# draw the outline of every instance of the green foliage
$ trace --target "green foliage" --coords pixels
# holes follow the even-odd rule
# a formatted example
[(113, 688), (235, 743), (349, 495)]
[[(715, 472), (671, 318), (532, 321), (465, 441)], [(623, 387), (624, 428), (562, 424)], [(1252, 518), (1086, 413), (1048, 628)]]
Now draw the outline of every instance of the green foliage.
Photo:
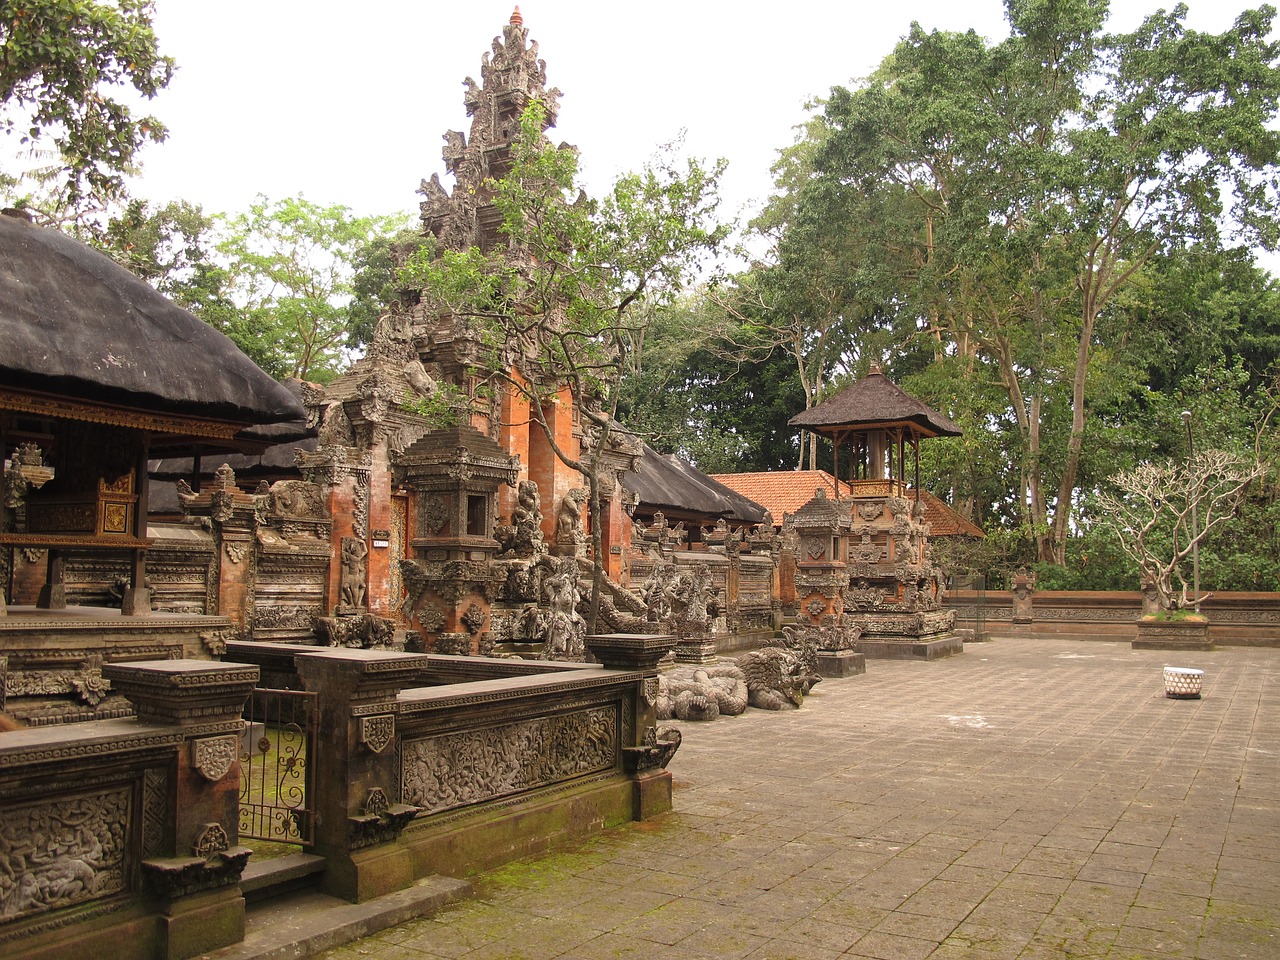
[(184, 201), (176, 201), (154, 209), (146, 200), (132, 199), (122, 205), (108, 220), (98, 240), (98, 245), (124, 267), (181, 305), (189, 308), (202, 302), (209, 291), (218, 289), (213, 265), (215, 218), (205, 214), (201, 208)]
[(246, 212), (226, 218), (224, 236), (217, 248), (227, 261), (228, 293), (240, 315), (225, 319), (228, 334), (253, 344), (251, 352), (275, 358), (287, 376), (326, 382), (338, 374), (345, 361), (342, 348), (351, 341), (353, 278), (355, 260), (377, 236), (388, 234), (403, 226), (403, 217), (355, 217), (346, 206), (319, 206), (300, 196), (275, 202), (261, 196)]
[(1160, 609), (1170, 610), (1188, 605), (1187, 567), (1211, 532), (1223, 527), (1239, 509), (1248, 488), (1265, 474), (1265, 469), (1252, 458), (1214, 449), (1197, 450), (1185, 459), (1143, 464), (1113, 477), (1114, 489), (1101, 490), (1095, 496), (1099, 524), (1115, 535), (1123, 552), (1137, 565), (1143, 585), (1153, 590)]
[(427, 242), (419, 230), (407, 225), (391, 235), (378, 234), (354, 253), (352, 260), (351, 299), (347, 307), (348, 346), (353, 348), (370, 342), (378, 319), (392, 307), (410, 305), (418, 300), (416, 290), (404, 286), (400, 279), (401, 267)]
[(49, 138), (56, 149), (66, 197), (71, 203), (88, 194), (109, 200), (123, 195), (123, 178), (142, 144), (164, 140), (167, 132), (154, 116), (135, 117), (129, 105), (114, 94), (117, 89), (128, 88), (150, 100), (171, 81), (175, 67), (173, 60), (160, 54), (152, 26), (154, 0), (0, 0), (0, 128), (27, 144)]
[(452, 383), (442, 382), (436, 384), (436, 388), (429, 394), (407, 395), (400, 408), (424, 418), (433, 430), (445, 428), (468, 422), (471, 408), (471, 401), (463, 389)]
[[(839, 294), (800, 286), (796, 297), (816, 313), (834, 301), (846, 316), (859, 303), (900, 346), (930, 344), (936, 371), (914, 370), (914, 379), (952, 402), (945, 409), (974, 435), (935, 454), (948, 486), (979, 515), (1032, 533), (1038, 558), (1062, 565), (1081, 496), (1118, 468), (1139, 463), (1156, 447), (1144, 429), (1152, 388), (1170, 390), (1190, 371), (1240, 358), (1253, 377), (1264, 376), (1275, 316), (1266, 284), (1223, 251), (1233, 242), (1274, 242), (1280, 136), (1274, 128), (1280, 85), (1270, 8), (1243, 12), (1230, 30), (1214, 35), (1185, 28), (1185, 7), (1156, 12), (1130, 33), (1104, 33), (1106, 4), (1087, 0), (1051, 4), (1010, 0), (1008, 37), (992, 45), (976, 35), (913, 29), (863, 87), (831, 91), (808, 177), (793, 178), (801, 184), (780, 249), (825, 255), (831, 266), (811, 271)], [(846, 332), (868, 345), (867, 331)], [(972, 384), (947, 390), (948, 379)]]
[(541, 134), (547, 118), (542, 104), (533, 102), (521, 117), (521, 137), (513, 144), (510, 171), (487, 184), (502, 219), (497, 249), (437, 250), (430, 242), (411, 255), (397, 276), (402, 287), (416, 289), (429, 309), (462, 319), (484, 351), (476, 366), (526, 392), (536, 408), (564, 386), (585, 409), (612, 411), (624, 372), (640, 347), (653, 310), (679, 296), (694, 269), (723, 241), (728, 229), (713, 222), (722, 163), (708, 169), (692, 159), (681, 167), (669, 152), (639, 173), (623, 176), (604, 199), (592, 201), (576, 190), (577, 158), (572, 150), (552, 147)]

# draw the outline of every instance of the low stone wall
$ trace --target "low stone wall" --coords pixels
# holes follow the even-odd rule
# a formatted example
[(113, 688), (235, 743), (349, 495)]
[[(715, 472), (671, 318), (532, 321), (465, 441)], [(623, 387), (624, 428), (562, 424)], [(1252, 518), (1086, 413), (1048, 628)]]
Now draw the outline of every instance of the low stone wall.
[(556, 843), (659, 811), (639, 809), (637, 783), (626, 770), (624, 749), (641, 743), (644, 702), (638, 698), (642, 685), (634, 673), (586, 666), (507, 679), (466, 682), (403, 691), (398, 700), (402, 800), (421, 809), (401, 838), (413, 857), (415, 875), (468, 873), (543, 850)]
[[(1123, 641), (1132, 640), (1136, 633), (1135, 621), (1142, 615), (1142, 597), (1138, 591), (1032, 591), (1029, 606), (1015, 617), (1015, 603), (1011, 593), (980, 593), (958, 590), (948, 594), (947, 603), (957, 611), (957, 626), (984, 632), (992, 638), (1054, 638)], [(1210, 640), (1219, 646), (1280, 646), (1280, 593), (1218, 592), (1202, 603), (1201, 608), (1210, 620)]]
[(319, 738), (310, 748), (317, 830), (314, 852), (325, 857), (324, 889), (355, 902), (396, 890), (430, 874), (458, 875), (504, 862), (570, 837), (582, 836), (625, 820), (648, 818), (671, 808), (671, 779), (664, 767), (675, 746), (658, 743), (656, 730), (657, 662), (675, 644), (672, 637), (610, 635), (586, 641), (602, 665), (573, 664), (232, 642), (227, 655), (258, 666), (275, 684), (318, 694)]
[(103, 678), (105, 664), (158, 659), (211, 659), (220, 654), (235, 630), (229, 618), (160, 613), (144, 616), (123, 616), (119, 609), (106, 607), (71, 607), (55, 611), (10, 605), (7, 616), (0, 617), (0, 706), (28, 725), (60, 724), (132, 716), (132, 706)]
[(181, 960), (243, 939), (244, 901), (237, 883), (251, 851), (237, 845), (238, 748), (241, 708), (259, 673), (252, 667), (187, 660), (166, 660), (105, 667), (104, 674), (128, 695), (141, 719), (118, 719), (13, 731), (0, 736), (0, 883), (0, 955), (9, 960), (57, 960), (73, 956), (111, 957), (120, 960)]

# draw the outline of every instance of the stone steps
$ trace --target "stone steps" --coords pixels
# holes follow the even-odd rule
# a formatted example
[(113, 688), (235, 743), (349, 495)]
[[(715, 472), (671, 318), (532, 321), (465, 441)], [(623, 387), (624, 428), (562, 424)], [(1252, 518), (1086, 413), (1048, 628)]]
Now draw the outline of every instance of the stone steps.
[(242, 942), (202, 955), (201, 960), (296, 960), (438, 911), (447, 904), (471, 894), (473, 886), (467, 881), (438, 876), (425, 877), (407, 888), (357, 904), (326, 895), (318, 890), (325, 862), (322, 857), (298, 853), (247, 866), (240, 885), (246, 899), (246, 935)]

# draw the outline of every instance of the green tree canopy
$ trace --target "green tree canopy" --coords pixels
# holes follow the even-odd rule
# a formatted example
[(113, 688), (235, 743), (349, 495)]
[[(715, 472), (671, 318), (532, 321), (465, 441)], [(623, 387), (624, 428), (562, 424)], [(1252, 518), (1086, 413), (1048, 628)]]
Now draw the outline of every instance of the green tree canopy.
[(834, 89), (826, 110), (829, 127), (797, 218), (820, 221), (830, 209), (858, 214), (845, 218), (866, 264), (854, 279), (906, 318), (899, 330), (919, 329), (935, 339), (937, 358), (962, 365), (957, 374), (999, 384), (1003, 409), (973, 410), (972, 421), (1012, 425), (1019, 472), (1017, 505), (1043, 559), (1063, 563), (1074, 510), (1093, 455), (1106, 448), (1106, 418), (1096, 417), (1129, 393), (1135, 369), (1118, 351), (1124, 293), (1134, 290), (1152, 260), (1197, 246), (1213, 251), (1234, 240), (1274, 244), (1280, 135), (1274, 129), (1280, 85), (1270, 6), (1245, 12), (1221, 35), (1187, 29), (1184, 5), (1150, 15), (1134, 32), (1105, 34), (1106, 0), (1008, 0), (1009, 37), (992, 45), (973, 33), (927, 32), (916, 24), (867, 84), (855, 90)]
[(166, 128), (153, 116), (136, 116), (122, 91), (150, 99), (168, 84), (176, 67), (172, 59), (160, 54), (152, 25), (154, 0), (0, 0), (0, 128), (25, 143), (38, 144), (48, 137), (56, 149), (55, 163), (62, 173), (61, 191), (72, 204), (88, 194), (108, 199), (123, 195), (123, 177), (143, 143), (164, 140)]
[(276, 202), (260, 196), (247, 212), (227, 217), (218, 250), (224, 259), (227, 276), (226, 296), (236, 305), (236, 316), (223, 318), (225, 330), (253, 355), (276, 358), (279, 369), (271, 372), (325, 383), (337, 375), (344, 364), (343, 348), (351, 344), (352, 301), (356, 259), (378, 236), (391, 234), (403, 225), (403, 217), (355, 216), (346, 206), (320, 206), (299, 196)]

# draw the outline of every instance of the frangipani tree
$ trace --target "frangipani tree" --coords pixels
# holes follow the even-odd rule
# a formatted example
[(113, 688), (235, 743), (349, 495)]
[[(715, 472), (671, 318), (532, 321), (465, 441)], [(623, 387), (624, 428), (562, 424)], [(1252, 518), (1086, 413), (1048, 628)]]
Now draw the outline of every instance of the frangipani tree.
[(1111, 478), (1117, 491), (1100, 493), (1095, 500), (1104, 517), (1103, 523), (1113, 531), (1125, 553), (1137, 562), (1145, 589), (1149, 584), (1161, 612), (1185, 608), (1203, 597), (1189, 600), (1185, 569), (1188, 560), (1213, 529), (1232, 517), (1250, 484), (1264, 473), (1265, 467), (1256, 460), (1225, 451), (1211, 449), (1199, 451), (1184, 460), (1144, 464)]

